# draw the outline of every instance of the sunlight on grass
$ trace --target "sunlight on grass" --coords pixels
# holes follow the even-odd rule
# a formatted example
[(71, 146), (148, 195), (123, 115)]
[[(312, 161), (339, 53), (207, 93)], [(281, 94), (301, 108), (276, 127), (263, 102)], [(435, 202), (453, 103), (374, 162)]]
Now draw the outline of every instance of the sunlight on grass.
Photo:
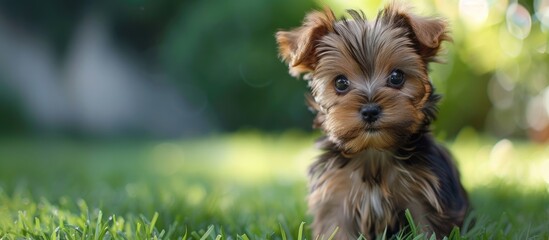
[[(177, 141), (116, 143), (56, 141), (13, 141), (0, 144), (0, 237), (5, 236), (9, 239), (19, 236), (50, 239), (71, 236), (77, 238), (86, 231), (87, 240), (106, 233), (114, 239), (122, 239), (133, 236), (142, 239), (163, 236), (187, 236), (191, 239), (210, 238), (221, 236), (239, 239), (280, 239), (282, 229), (289, 239), (300, 234), (309, 239), (311, 218), (306, 214), (307, 168), (321, 151), (314, 148), (315, 136), (297, 131), (275, 134), (247, 131), (238, 133)], [(524, 239), (529, 236), (549, 237), (549, 150), (547, 146), (509, 139), (501, 140), (486, 138), (469, 129), (464, 129), (454, 141), (446, 144), (456, 158), (462, 173), (462, 179), (472, 201), (478, 225), (461, 230), (464, 238), (511, 238)], [(304, 229), (300, 229), (302, 222), (306, 222)]]
[[(291, 132), (275, 136), (269, 136), (254, 132), (245, 132), (228, 136), (209, 137), (205, 139), (189, 142), (169, 142), (159, 143), (150, 149), (148, 161), (155, 173), (167, 176), (191, 171), (233, 181), (253, 183), (257, 183), (275, 180), (286, 181), (302, 181), (306, 179), (307, 166), (313, 162), (315, 157), (322, 152), (314, 147), (314, 138), (303, 134)], [(467, 188), (473, 188), (498, 183), (506, 183), (520, 186), (523, 191), (549, 187), (549, 146), (505, 139), (500, 140), (484, 138), (478, 135), (471, 129), (464, 129), (455, 140), (446, 145), (455, 157), (462, 172), (462, 179)]]
[(476, 135), (474, 131), (470, 129), (464, 129), (453, 143), (449, 145), (452, 152), (457, 159), (462, 173), (462, 179), (467, 188), (474, 188), (499, 183), (516, 185), (523, 191), (545, 189), (549, 190), (549, 149), (546, 145), (529, 143), (521, 141), (515, 141), (507, 139), (496, 140), (484, 139)]
[(273, 180), (288, 181), (303, 180), (305, 176), (307, 167), (319, 152), (314, 147), (314, 139), (299, 133), (290, 132), (277, 136), (267, 136), (254, 132), (247, 132), (228, 136), (219, 136), (191, 142), (173, 143), (159, 143), (152, 149), (151, 160), (152, 168), (156, 170), (158, 174), (174, 174), (191, 170), (229, 179), (233, 181), (252, 182), (261, 182)]

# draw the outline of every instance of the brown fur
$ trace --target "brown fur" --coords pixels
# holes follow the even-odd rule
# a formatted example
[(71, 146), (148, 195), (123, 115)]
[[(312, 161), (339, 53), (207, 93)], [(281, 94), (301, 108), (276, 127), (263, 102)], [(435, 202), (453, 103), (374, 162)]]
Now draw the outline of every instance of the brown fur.
[[(408, 12), (405, 7), (394, 3), (387, 6), (374, 21), (369, 21), (358, 11), (349, 11), (351, 19), (336, 20), (332, 12), (328, 10), (308, 14), (302, 26), (290, 31), (279, 31), (276, 36), (281, 58), (289, 64), (290, 74), (295, 76), (307, 73), (312, 94), (308, 103), (316, 112), (314, 126), (322, 129), (326, 136), (320, 143), (326, 151), (311, 168), (309, 204), (310, 211), (314, 218), (313, 229), (316, 236), (328, 236), (338, 226), (337, 239), (355, 238), (362, 234), (368, 237), (373, 237), (387, 229), (396, 231), (404, 227), (403, 212), (408, 208), (426, 232), (435, 232), (438, 236), (449, 234), (453, 226), (460, 226), (468, 206), (466, 194), (459, 182), (459, 175), (450, 157), (443, 148), (434, 143), (428, 131), (429, 124), (435, 116), (438, 97), (434, 92), (427, 72), (428, 64), (435, 60), (442, 42), (450, 39), (447, 33), (447, 24), (441, 19), (420, 17)], [(373, 123), (367, 123), (361, 118), (360, 107), (371, 103), (379, 104), (382, 109), (381, 117)], [(402, 70), (407, 80), (401, 88), (388, 87), (387, 82), (390, 72), (396, 69)], [(350, 82), (350, 91), (343, 93), (336, 91), (333, 80), (340, 75), (346, 76)]]

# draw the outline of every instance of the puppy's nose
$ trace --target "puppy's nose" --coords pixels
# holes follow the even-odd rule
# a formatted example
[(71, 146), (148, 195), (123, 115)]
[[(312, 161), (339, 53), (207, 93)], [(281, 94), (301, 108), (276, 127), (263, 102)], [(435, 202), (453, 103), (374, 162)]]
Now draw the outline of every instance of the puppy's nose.
[(378, 104), (366, 104), (368, 105), (364, 105), (361, 109), (360, 112), (362, 116), (363, 120), (369, 123), (373, 123), (378, 120), (381, 114), (382, 109), (381, 108)]

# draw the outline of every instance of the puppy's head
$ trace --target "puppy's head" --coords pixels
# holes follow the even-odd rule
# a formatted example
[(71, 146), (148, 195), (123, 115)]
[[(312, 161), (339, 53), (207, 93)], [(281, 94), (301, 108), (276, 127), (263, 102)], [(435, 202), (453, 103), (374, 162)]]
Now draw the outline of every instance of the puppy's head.
[(351, 19), (336, 20), (332, 11), (308, 13), (302, 26), (290, 31), (280, 31), (276, 34), (280, 56), (289, 66), (290, 74), (297, 77), (302, 74), (306, 74), (312, 93), (312, 105), (318, 110), (316, 123), (341, 150), (348, 154), (356, 153), (368, 148), (383, 150), (394, 150), (407, 141), (408, 137), (417, 132), (430, 123), (434, 116), (436, 99), (428, 75), (428, 63), (434, 61), (442, 41), (450, 39), (447, 33), (446, 24), (442, 19), (419, 17), (409, 12), (402, 6), (392, 3), (380, 12), (374, 21), (367, 20), (360, 12), (350, 11)]

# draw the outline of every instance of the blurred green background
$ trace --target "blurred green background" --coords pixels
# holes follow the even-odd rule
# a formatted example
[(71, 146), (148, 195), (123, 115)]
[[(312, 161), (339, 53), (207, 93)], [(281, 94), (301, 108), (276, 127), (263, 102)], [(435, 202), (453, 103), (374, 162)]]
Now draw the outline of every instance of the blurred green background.
[[(73, 135), (87, 137), (184, 137), (249, 129), (275, 132), (295, 128), (310, 131), (312, 115), (305, 110), (303, 94), (307, 91), (305, 82), (288, 76), (286, 67), (278, 58), (274, 35), (277, 30), (298, 27), (306, 12), (328, 5), (341, 17), (348, 8), (363, 9), (372, 19), (384, 1), (325, 0), (321, 1), (239, 1), (128, 0), (108, 1), (25, 0), (21, 1), (0, 1), (0, 130), (4, 135)], [(442, 16), (449, 21), (454, 42), (445, 46), (446, 64), (432, 64), (432, 80), (444, 97), (435, 130), (437, 136), (451, 140), (466, 125), (494, 137), (515, 137), (546, 141), (549, 137), (548, 39), (549, 35), (549, 1), (464, 0), (456, 1), (412, 0), (418, 14)]]

